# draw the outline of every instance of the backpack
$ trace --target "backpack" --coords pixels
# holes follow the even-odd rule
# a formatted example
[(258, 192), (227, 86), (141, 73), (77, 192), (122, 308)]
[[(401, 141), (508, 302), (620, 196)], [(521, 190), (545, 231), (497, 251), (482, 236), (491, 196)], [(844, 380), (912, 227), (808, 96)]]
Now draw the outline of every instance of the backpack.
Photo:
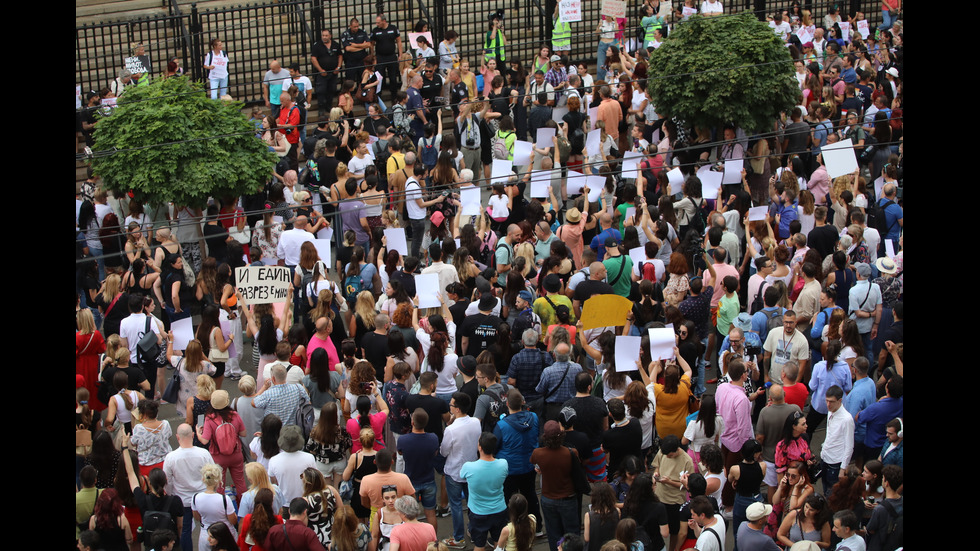
[(706, 228), (706, 222), (707, 218), (704, 209), (708, 203), (702, 199), (700, 204), (695, 204), (695, 213), (689, 220), (689, 229), (694, 229), (699, 236), (703, 236)]
[(178, 533), (175, 520), (169, 511), (174, 495), (166, 495), (162, 505), (162, 510), (155, 511), (149, 510), (144, 512), (142, 530), (144, 541), (148, 542), (151, 541), (153, 533), (159, 530), (170, 530), (176, 534)]
[(776, 307), (776, 309), (770, 312), (764, 312), (766, 319), (766, 331), (763, 337), (763, 341), (766, 339), (770, 331), (777, 328), (781, 328), (783, 324), (783, 316), (786, 310), (780, 307)]
[(503, 136), (498, 133), (491, 139), (491, 147), (494, 160), (495, 159), (508, 160), (510, 157), (510, 151), (507, 145), (507, 136)]
[[(300, 308), (304, 308), (309, 309), (309, 299), (308, 301), (309, 286), (313, 283), (314, 275), (314, 271), (305, 269), (300, 266), (297, 267), (301, 270), (302, 278), (301, 288), (299, 288)], [(301, 311), (300, 313), (306, 313)]]
[(319, 193), (318, 189), (320, 180), (318, 166), (313, 159), (309, 159), (300, 167), (300, 171), (298, 179), (298, 183), (314, 193)]
[(512, 336), (517, 336), (518, 338), (528, 329), (540, 329), (540, 319), (535, 320), (536, 315), (534, 314), (532, 309), (530, 307), (518, 313), (518, 314), (513, 324)]
[(359, 270), (358, 274), (349, 276), (344, 279), (342, 293), (343, 291), (344, 298), (350, 300), (356, 297), (363, 289), (363, 282)]
[(890, 227), (887, 223), (887, 218), (885, 212), (888, 206), (895, 204), (891, 199), (887, 201), (882, 205), (879, 200), (868, 205), (867, 212), (867, 226), (877, 229), (882, 240), (886, 239), (888, 233), (897, 222), (897, 219)]
[(504, 389), (498, 394), (487, 389), (483, 395), (487, 396), (491, 399), (486, 412), (481, 422), (483, 432), (492, 432), (499, 421), (501, 416), (507, 414), (506, 397), (508, 388), (506, 384), (501, 383)]
[(759, 286), (757, 290), (757, 294), (753, 301), (751, 305), (751, 312), (753, 313), (761, 311), (765, 307), (763, 294), (762, 290), (765, 284), (765, 279), (763, 279)]
[(151, 330), (151, 316), (146, 315), (146, 321), (144, 333), (137, 344), (137, 364), (142, 367), (144, 365), (149, 366), (160, 367), (155, 362), (160, 355), (161, 349), (157, 339), (157, 334)]
[(237, 453), (240, 442), (238, 433), (233, 424), (226, 421), (222, 421), (215, 430), (213, 441), (219, 455), (231, 455)]
[(888, 514), (888, 521), (883, 534), (881, 549), (888, 550), (892, 550), (902, 548), (904, 544), (904, 514), (899, 514), (892, 503), (886, 501), (882, 501), (881, 506), (885, 509)]
[[(379, 140), (372, 145), (372, 149), (375, 159), (374, 164), (378, 170), (377, 175), (379, 179), (379, 182), (387, 186), (388, 179), (387, 172), (387, 161), (391, 156), (387, 140)], [(398, 163), (396, 158), (396, 170), (402, 168)], [(383, 142), (383, 147), (378, 147), (382, 144)]]
[(299, 404), (296, 411), (295, 418), (295, 424), (303, 431), (304, 440), (308, 440), (315, 423), (314, 408), (310, 401), (306, 401)]
[(420, 157), (423, 164), (427, 167), (433, 167), (437, 162), (439, 153), (435, 146), (436, 138), (434, 135), (429, 144), (424, 137), (420, 139)]

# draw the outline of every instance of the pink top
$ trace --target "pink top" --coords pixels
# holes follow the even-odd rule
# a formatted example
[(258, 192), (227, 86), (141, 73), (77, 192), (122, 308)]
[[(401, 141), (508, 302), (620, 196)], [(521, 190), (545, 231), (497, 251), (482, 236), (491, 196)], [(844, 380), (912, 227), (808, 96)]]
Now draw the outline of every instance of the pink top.
[(724, 430), (720, 436), (720, 442), (728, 451), (739, 451), (744, 443), (753, 437), (751, 414), (751, 403), (748, 399), (742, 386), (728, 383), (717, 386), (715, 396), (717, 411), (724, 421)]
[(813, 173), (808, 183), (808, 189), (814, 196), (815, 204), (824, 204), (826, 195), (829, 193), (830, 179), (826, 167), (821, 164)]
[(330, 369), (332, 371), (334, 370), (336, 365), (340, 362), (336, 348), (332, 340), (328, 337), (325, 339), (320, 339), (315, 333), (310, 340), (306, 350), (307, 356), (306, 366), (310, 364), (309, 360), (314, 350), (321, 347), (327, 351)]
[(583, 213), (578, 223), (573, 224), (567, 223), (558, 228), (557, 237), (565, 243), (572, 255), (576, 269), (582, 269), (582, 256), (584, 249), (584, 245), (582, 235), (586, 227), (587, 220), (587, 216)]
[[(209, 451), (213, 457), (219, 455), (218, 444), (215, 438), (215, 433), (217, 429), (224, 421), (216, 414), (206, 416), (204, 425), (202, 429), (202, 435), (204, 439), (209, 440)], [(229, 422), (234, 428), (236, 433), (240, 434), (244, 432), (245, 428), (242, 420), (238, 413), (233, 411)], [(240, 439), (235, 439), (239, 441), (235, 450), (230, 455), (240, 455)]]
[(725, 277), (730, 275), (739, 280), (739, 274), (737, 268), (728, 264), (712, 264), (717, 276), (712, 280), (709, 273), (705, 278), (705, 285), (713, 285), (713, 293), (710, 306), (713, 308), (717, 306), (720, 299), (725, 293), (722, 283)]
[(783, 473), (787, 469), (790, 462), (795, 461), (807, 462), (813, 457), (806, 440), (801, 436), (791, 441), (788, 445), (784, 445), (784, 440), (780, 440), (776, 445), (774, 462), (777, 468), (777, 473)]
[[(384, 424), (388, 415), (382, 411), (369, 415), (371, 427), (375, 433), (375, 442), (374, 449), (379, 450), (385, 448), (383, 437)], [(349, 434), (353, 435), (352, 449), (350, 453), (356, 453), (364, 449), (357, 436), (360, 434), (361, 427), (358, 421), (359, 417), (353, 417), (347, 421), (346, 427)]]

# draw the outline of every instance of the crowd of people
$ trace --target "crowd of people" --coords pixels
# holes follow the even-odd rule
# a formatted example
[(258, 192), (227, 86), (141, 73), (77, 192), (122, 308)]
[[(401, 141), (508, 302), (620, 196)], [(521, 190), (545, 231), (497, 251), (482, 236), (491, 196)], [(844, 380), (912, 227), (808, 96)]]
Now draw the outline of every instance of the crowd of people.
[[(833, 7), (820, 22), (798, 5), (769, 19), (795, 59), (799, 103), (755, 136), (733, 126), (694, 129), (679, 118), (661, 118), (647, 91), (647, 60), (671, 30), (695, 14), (723, 16), (719, 1), (678, 5), (645, 0), (634, 37), (627, 21), (601, 16), (597, 61), (568, 59), (570, 29), (555, 10), (555, 38), (528, 61), (508, 55), (503, 12), (493, 13), (474, 72), (450, 29), (439, 44), (403, 45), (398, 28), (381, 14), (368, 34), (355, 18), (337, 41), (327, 29), (311, 51), (312, 82), (299, 66), (273, 61), (263, 79), (265, 105), (251, 111), (258, 135), (280, 159), (262, 192), (195, 205), (151, 206), (108, 194), (92, 170), (76, 196), (76, 538), (79, 549), (232, 550), (444, 551), (465, 548), (528, 551), (545, 533), (550, 551), (725, 550), (729, 538), (743, 551), (786, 549), (892, 550), (903, 546), (903, 257), (902, 44), (898, 7), (884, 1), (885, 24), (863, 36), (860, 11), (843, 18)], [(235, 281), (238, 267), (286, 265), (291, 279), (286, 303), (248, 305)], [(598, 328), (584, 323), (590, 298), (616, 294), (633, 302), (622, 323)], [(853, 143), (860, 168), (831, 180), (820, 148), (843, 139)], [(215, 99), (227, 92), (230, 57), (217, 38), (204, 62)], [(744, 158), (741, 181), (704, 194), (699, 173)], [(676, 344), (666, 360), (653, 355), (649, 329), (672, 328)], [(616, 353), (617, 336), (641, 337), (640, 357), (626, 367)], [(420, 307), (419, 275), (437, 275), (439, 306)], [(158, 416), (162, 404), (174, 404), (182, 422), (175, 428)], [(389, 242), (392, 229), (404, 229), (406, 252)], [(439, 541), (435, 527), (450, 516), (451, 535)], [(637, 170), (622, 170), (626, 152), (639, 154)], [(680, 186), (667, 178), (674, 167), (685, 175)], [(512, 169), (500, 175), (494, 162), (507, 160)], [(599, 130), (598, 144), (585, 144), (591, 130)]]

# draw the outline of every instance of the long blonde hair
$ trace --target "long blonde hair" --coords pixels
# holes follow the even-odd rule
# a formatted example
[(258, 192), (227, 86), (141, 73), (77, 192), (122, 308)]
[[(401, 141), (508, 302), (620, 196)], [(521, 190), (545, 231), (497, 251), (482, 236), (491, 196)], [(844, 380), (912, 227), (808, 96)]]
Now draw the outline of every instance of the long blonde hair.
[(82, 307), (76, 315), (76, 322), (79, 334), (86, 335), (93, 334), (95, 331), (94, 317), (90, 309)]
[(358, 294), (354, 309), (355, 313), (359, 315), (364, 326), (371, 330), (375, 329), (375, 301), (372, 292), (364, 290)]
[(266, 489), (273, 490), (272, 483), (265, 468), (260, 462), (248, 462), (245, 467), (245, 475), (250, 485), (249, 489)]
[(108, 304), (112, 302), (116, 295), (120, 292), (121, 282), (121, 277), (117, 274), (109, 274), (105, 280), (105, 287), (102, 296), (104, 301)]

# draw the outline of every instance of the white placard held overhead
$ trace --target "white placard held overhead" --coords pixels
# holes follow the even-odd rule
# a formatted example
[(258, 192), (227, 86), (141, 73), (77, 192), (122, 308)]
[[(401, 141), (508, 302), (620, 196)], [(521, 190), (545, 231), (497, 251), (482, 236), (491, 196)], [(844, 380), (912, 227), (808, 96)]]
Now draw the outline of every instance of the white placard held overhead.
[(540, 149), (548, 148), (553, 146), (552, 139), (556, 133), (556, 129), (552, 128), (543, 127), (537, 129), (535, 144), (536, 147)]
[(600, 4), (600, 15), (606, 15), (613, 18), (626, 18), (626, 0), (602, 0)]
[(801, 27), (796, 33), (800, 40), (803, 45), (807, 42), (812, 42), (813, 36), (805, 27)]
[(562, 22), (568, 23), (581, 21), (582, 17), (581, 0), (561, 0), (559, 3), (559, 17)]
[(648, 331), (649, 335), (651, 359), (655, 361), (658, 360), (665, 360), (674, 358), (674, 354), (673, 349), (676, 345), (675, 334), (672, 328), (650, 328)]
[(289, 301), (289, 286), (292, 281), (289, 268), (285, 266), (268, 266), (256, 267), (246, 266), (237, 268), (235, 273), (237, 289), (241, 294), (243, 304), (247, 305), (256, 304), (279, 303)]
[(757, 221), (766, 221), (768, 214), (768, 206), (760, 206), (758, 207), (751, 207), (748, 212), (749, 222)]
[(878, 199), (882, 197), (882, 190), (885, 183), (884, 178), (880, 176), (874, 180), (873, 184), (874, 188), (874, 200), (877, 202)]
[(744, 165), (743, 159), (734, 159), (725, 161), (724, 166), (724, 174), (722, 182), (724, 184), (740, 184), (742, 179), (741, 175)]
[(333, 227), (326, 227), (317, 231), (317, 239), (329, 240), (332, 239), (333, 233)]
[(194, 339), (193, 320), (189, 317), (173, 322), (171, 325), (171, 329), (174, 335), (174, 341), (173, 348), (176, 350), (186, 350), (188, 343)]
[(718, 196), (718, 192), (721, 187), (724, 173), (710, 170), (711, 165), (707, 165), (698, 171), (697, 175), (702, 184), (702, 197), (706, 199), (713, 199)]
[(675, 168), (667, 172), (668, 181), (670, 185), (670, 190), (673, 195), (683, 191), (683, 185), (685, 178), (680, 168)]
[(586, 179), (584, 175), (576, 171), (570, 170), (569, 169), (566, 181), (566, 195), (569, 197), (580, 194), (583, 188), (586, 184)]
[(409, 252), (407, 244), (405, 228), (388, 228), (383, 231), (386, 241), (388, 250), (394, 250), (398, 252), (403, 256), (408, 256)]
[(563, 122), (563, 118), (570, 110), (566, 107), (554, 107), (552, 110), (552, 120), (560, 126)]
[(510, 177), (514, 175), (512, 171), (513, 162), (509, 160), (493, 159), (491, 174), (491, 184), (501, 183), (502, 184), (506, 184)]
[(849, 139), (831, 144), (824, 145), (821, 149), (822, 156), (827, 169), (828, 176), (832, 179), (836, 178), (840, 176), (852, 174), (858, 167), (855, 151), (852, 143)]
[(641, 246), (629, 250), (628, 254), (632, 261), (634, 266), (638, 266), (640, 262), (646, 261), (645, 247)]
[(588, 156), (598, 155), (601, 151), (601, 130), (598, 129), (590, 131), (587, 135), (586, 144), (586, 151)]
[[(623, 221), (628, 221), (636, 216), (636, 207), (627, 207), (625, 210)], [(634, 219), (633, 225), (636, 225), (636, 221)]]
[(596, 123), (598, 119), (598, 107), (588, 108), (588, 115), (590, 123), (589, 130), (596, 130)]
[(860, 34), (863, 40), (866, 40), (870, 34), (869, 28), (869, 24), (867, 20), (861, 20), (857, 22), (857, 30)]
[(531, 173), (530, 188), (530, 198), (549, 198), (549, 191), (552, 181), (553, 170), (539, 170)]
[(533, 144), (526, 141), (516, 140), (514, 143), (513, 163), (517, 166), (523, 166), (530, 165), (532, 160)]
[(633, 179), (637, 178), (638, 164), (644, 159), (645, 154), (629, 151), (624, 153), (622, 164), (622, 177), (625, 179)]
[(441, 303), (439, 299), (440, 294), (438, 274), (432, 273), (428, 274), (416, 274), (415, 279), (417, 295), (419, 299), (419, 308), (436, 308), (441, 307)]
[(841, 31), (841, 35), (842, 36), (838, 37), (843, 39), (847, 42), (851, 42), (851, 29), (850, 22), (842, 21), (838, 23)]
[(616, 336), (615, 341), (615, 368), (616, 372), (627, 372), (637, 370), (637, 361), (640, 357), (641, 337), (637, 336)]
[(481, 191), (479, 187), (474, 185), (460, 186), (460, 200), (462, 204), (462, 210), (461, 214), (465, 216), (475, 216), (480, 214), (481, 198)]
[(606, 177), (589, 175), (586, 179), (589, 190), (588, 199), (590, 203), (598, 201), (601, 194), (604, 190), (606, 181)]
[(328, 268), (331, 266), (331, 260), (332, 256), (331, 252), (331, 241), (326, 239), (314, 239), (312, 242), (317, 251), (320, 260), (323, 261)]

